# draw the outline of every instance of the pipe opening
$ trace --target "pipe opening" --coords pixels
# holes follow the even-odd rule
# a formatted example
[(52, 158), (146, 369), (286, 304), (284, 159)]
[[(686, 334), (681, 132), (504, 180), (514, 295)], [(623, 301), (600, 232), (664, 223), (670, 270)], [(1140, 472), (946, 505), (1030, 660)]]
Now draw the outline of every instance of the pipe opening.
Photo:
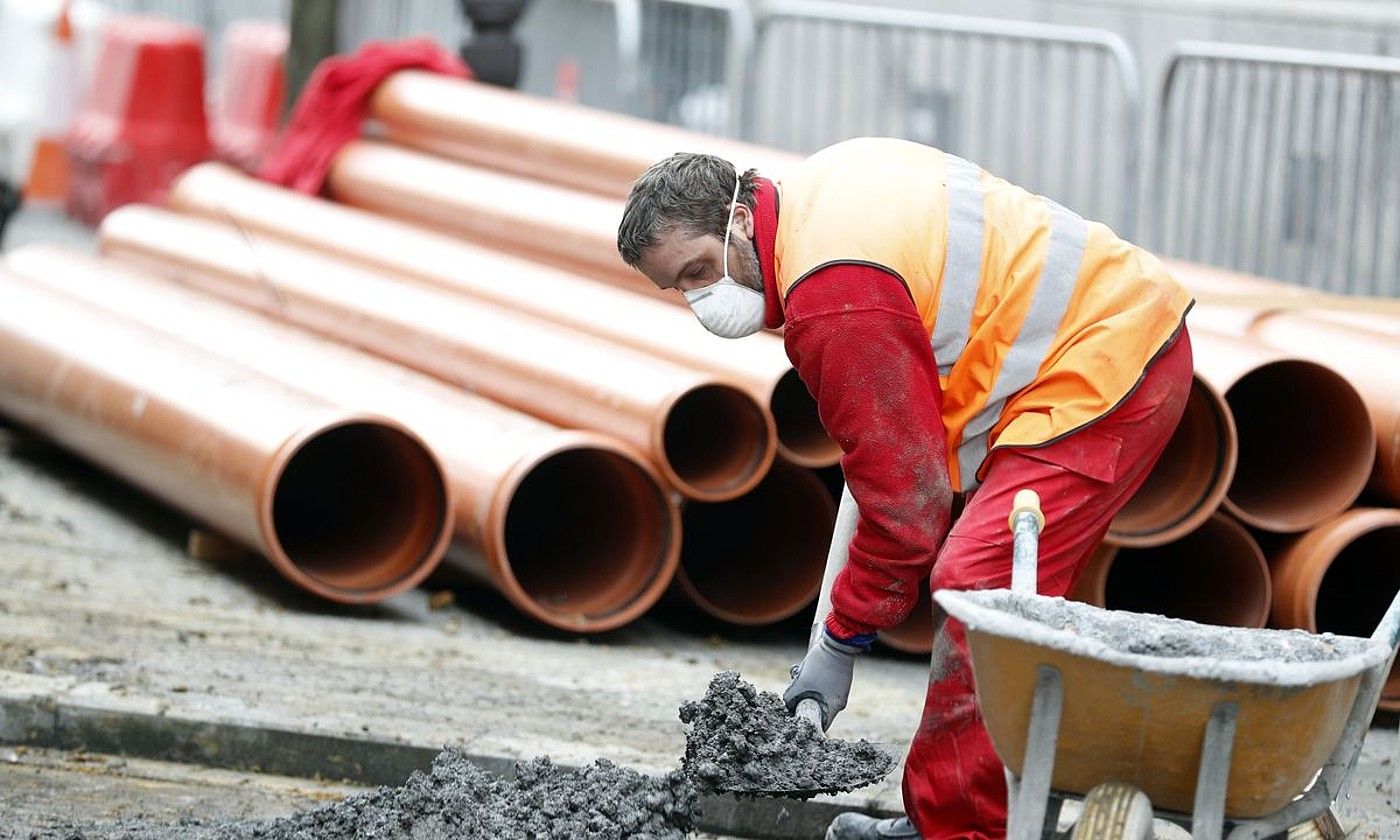
[(1353, 387), (1342, 377), (1324, 366), (1309, 362), (1292, 360), (1267, 364), (1241, 378), (1226, 394), (1238, 430), (1239, 446), (1238, 468), (1228, 492), (1229, 503), (1242, 520), (1259, 528), (1284, 532), (1300, 532), (1347, 508), (1362, 491), (1374, 464), (1375, 438), (1366, 408)]
[(438, 558), (449, 524), (447, 485), (435, 458), (415, 438), (393, 427), (371, 422), (352, 422), (323, 431), (302, 444), (291, 456), (279, 475), (271, 507), (275, 541), (288, 560), (312, 581), (345, 598), (358, 601), (395, 587)]
[[(1400, 586), (1400, 529), (1400, 525), (1387, 525), (1363, 533), (1345, 545), (1330, 563), (1319, 585), (1316, 598), (1315, 619), (1317, 631), (1363, 637), (1370, 637)], [(1382, 695), (1392, 709), (1400, 698), (1400, 663), (1393, 665)]]
[(801, 466), (817, 468), (830, 466), (838, 463), (842, 454), (841, 449), (826, 431), (820, 420), (816, 402), (794, 368), (787, 370), (779, 380), (771, 393), (769, 406), (776, 425), (779, 449), (786, 459)]
[(736, 624), (759, 626), (791, 617), (814, 600), (820, 587), (829, 543), (835, 520), (835, 507), (825, 486), (808, 470), (779, 462), (755, 489), (737, 499), (716, 503), (691, 502), (683, 510), (683, 544), (677, 584), (705, 613)]
[(545, 457), (522, 478), (506, 509), (503, 549), (510, 572), (543, 621), (564, 629), (595, 630), (601, 622), (614, 627), (642, 614), (664, 590), (663, 575), (673, 548), (667, 499), (654, 479), (640, 466), (621, 454), (601, 449), (570, 449)]
[(743, 391), (727, 385), (711, 384), (695, 388), (678, 397), (664, 418), (663, 445), (668, 468), (681, 491), (686, 495), (709, 501), (733, 498), (751, 487), (774, 456), (774, 444), (771, 428), (761, 407)]
[(1141, 487), (1115, 517), (1108, 535), (1114, 543), (1130, 546), (1148, 546), (1169, 542), (1196, 528), (1211, 515), (1222, 499), (1233, 475), (1237, 451), (1236, 437), (1227, 406), (1215, 392), (1198, 378), (1194, 378), (1183, 416), (1157, 463)]
[(1170, 544), (1146, 548), (1120, 548), (1107, 571), (1104, 593), (1105, 608), (1161, 615), (1215, 625), (1262, 628), (1268, 617), (1271, 599), (1271, 585), (1266, 561), (1259, 546), (1241, 525), (1217, 514), (1199, 528)]

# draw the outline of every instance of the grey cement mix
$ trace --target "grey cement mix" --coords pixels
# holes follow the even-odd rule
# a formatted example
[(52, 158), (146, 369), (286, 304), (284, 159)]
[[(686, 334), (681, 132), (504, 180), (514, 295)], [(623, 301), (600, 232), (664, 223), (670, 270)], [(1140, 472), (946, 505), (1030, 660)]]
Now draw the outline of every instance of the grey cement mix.
[(777, 694), (761, 692), (731, 671), (715, 675), (703, 699), (682, 704), (679, 717), (689, 726), (683, 769), (652, 776), (601, 759), (580, 770), (562, 769), (545, 756), (517, 764), (514, 779), (504, 779), (476, 765), (459, 748), (444, 749), (427, 772), (414, 772), (403, 785), (384, 787), (275, 820), (204, 821), (193, 817), (165, 823), (134, 818), (100, 824), (69, 823), (28, 834), (28, 840), (437, 840), (487, 838), (623, 840), (679, 840), (694, 831), (700, 791), (782, 792), (802, 798), (821, 792), (852, 790), (884, 777), (893, 766), (893, 759), (873, 744), (824, 738), (809, 722), (790, 716)]
[(361, 840), (538, 840), (542, 838), (588, 838), (592, 840), (680, 840), (692, 831), (697, 797), (695, 785), (679, 770), (663, 776), (650, 776), (601, 760), (577, 771), (558, 768), (546, 757), (518, 764), (515, 779), (503, 779), (476, 766), (460, 750), (448, 749), (439, 754), (428, 773), (416, 772), (403, 785), (381, 788), (334, 803), (273, 820), (215, 822), (191, 818), (162, 823), (133, 818), (102, 824), (66, 824), (28, 834), (29, 840)]
[(689, 726), (684, 767), (705, 788), (716, 791), (787, 794), (799, 798), (821, 792), (839, 792), (861, 788), (886, 776), (894, 765), (893, 759), (876, 745), (864, 740), (854, 742), (827, 738), (806, 720), (793, 717), (777, 694), (760, 691), (733, 672), (723, 672), (714, 676), (703, 699), (682, 704), (679, 717)]
[(1002, 590), (935, 593), (935, 599), (953, 617), (965, 622), (969, 632), (1005, 638), (1131, 671), (1167, 675), (1211, 683), (1243, 683), (1261, 686), (1302, 687), (1349, 679), (1370, 668), (1384, 668), (1393, 651), (1386, 644), (1368, 639), (1326, 634), (1316, 635), (1296, 630), (1269, 630), (1219, 627), (1154, 615), (1102, 610), (1092, 606), (1039, 595), (1020, 595)]
[(684, 837), (692, 829), (697, 796), (694, 786), (679, 772), (653, 777), (601, 760), (577, 771), (558, 768), (546, 757), (518, 764), (515, 779), (502, 779), (479, 768), (457, 749), (441, 752), (428, 773), (415, 773), (405, 785), (386, 788), (266, 824), (243, 827), (221, 834), (221, 840), (299, 840), (304, 837), (331, 840), (409, 838), (424, 840), (459, 838), (576, 838), (662, 840)]
[(1212, 626), (1159, 616), (1106, 611), (1072, 601), (1044, 598), (1028, 599), (1011, 596), (996, 599), (995, 605), (1004, 611), (1050, 627), (1094, 639), (1121, 653), (1172, 658), (1195, 657), (1250, 662), (1307, 663), (1334, 661), (1361, 653), (1367, 645), (1354, 638), (1312, 634), (1297, 630), (1263, 630)]

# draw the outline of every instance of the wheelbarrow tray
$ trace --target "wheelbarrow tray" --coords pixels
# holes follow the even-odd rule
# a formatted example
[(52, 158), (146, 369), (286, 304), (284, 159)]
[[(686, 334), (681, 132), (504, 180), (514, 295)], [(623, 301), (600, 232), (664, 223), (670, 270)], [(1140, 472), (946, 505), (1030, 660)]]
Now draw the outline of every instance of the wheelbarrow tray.
[(1384, 644), (1365, 639), (1291, 631), (1233, 629), (1100, 608), (1054, 598), (995, 590), (963, 592), (943, 590), (934, 595), (945, 611), (966, 625), (979, 705), (999, 758), (1014, 772), (1022, 774), (1038, 666), (1049, 665), (1060, 671), (1064, 697), (1051, 785), (1062, 792), (1081, 795), (1108, 780), (1133, 784), (1143, 790), (1157, 808), (1186, 813), (1192, 808), (1206, 725), (1217, 702), (1237, 703), (1238, 715), (1224, 811), (1233, 818), (1261, 817), (1282, 807), (1306, 788), (1336, 745), (1357, 694), (1362, 672), (1386, 661), (1391, 652)]

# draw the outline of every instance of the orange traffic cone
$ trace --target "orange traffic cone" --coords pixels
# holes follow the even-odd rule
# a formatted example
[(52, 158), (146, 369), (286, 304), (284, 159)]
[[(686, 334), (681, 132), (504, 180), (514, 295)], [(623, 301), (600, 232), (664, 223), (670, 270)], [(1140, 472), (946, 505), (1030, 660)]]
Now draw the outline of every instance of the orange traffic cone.
[(76, 83), (74, 68), (73, 30), (71, 25), (69, 3), (65, 0), (54, 26), (41, 118), (37, 127), (35, 148), (24, 193), (26, 202), (62, 202), (66, 196), (69, 182), (69, 164), (63, 142), (73, 115), (74, 87)]

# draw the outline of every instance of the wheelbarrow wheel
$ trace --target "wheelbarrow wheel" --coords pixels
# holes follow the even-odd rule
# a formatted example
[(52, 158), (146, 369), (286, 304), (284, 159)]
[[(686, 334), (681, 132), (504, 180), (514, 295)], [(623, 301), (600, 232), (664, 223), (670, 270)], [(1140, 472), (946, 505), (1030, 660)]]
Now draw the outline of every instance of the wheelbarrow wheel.
[(1084, 800), (1082, 814), (1076, 823), (1071, 836), (1072, 840), (1152, 840), (1153, 810), (1149, 799), (1142, 791), (1131, 785), (1120, 783), (1103, 783), (1091, 790)]
[(1345, 836), (1345, 832), (1333, 812), (1329, 808), (1324, 814), (1314, 819), (1290, 828), (1286, 836), (1288, 840), (1342, 840)]

